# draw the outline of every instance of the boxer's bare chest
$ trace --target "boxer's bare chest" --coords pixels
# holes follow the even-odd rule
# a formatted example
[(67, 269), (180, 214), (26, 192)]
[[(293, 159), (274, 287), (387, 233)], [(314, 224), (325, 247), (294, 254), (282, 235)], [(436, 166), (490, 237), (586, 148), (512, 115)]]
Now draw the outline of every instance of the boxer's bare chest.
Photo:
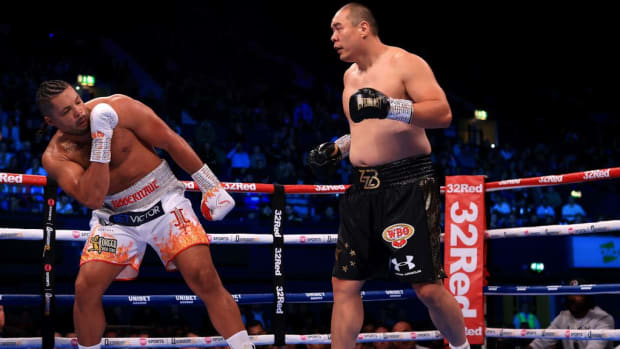
[[(124, 128), (117, 128), (114, 132), (111, 148), (110, 177), (110, 185), (109, 194), (114, 193), (122, 190), (139, 180), (153, 170), (161, 161), (152, 148), (140, 141), (132, 131)], [(90, 153), (91, 149), (90, 142), (81, 144), (71, 143), (62, 144), (62, 148), (68, 158), (72, 161), (77, 163), (86, 170), (90, 164)]]

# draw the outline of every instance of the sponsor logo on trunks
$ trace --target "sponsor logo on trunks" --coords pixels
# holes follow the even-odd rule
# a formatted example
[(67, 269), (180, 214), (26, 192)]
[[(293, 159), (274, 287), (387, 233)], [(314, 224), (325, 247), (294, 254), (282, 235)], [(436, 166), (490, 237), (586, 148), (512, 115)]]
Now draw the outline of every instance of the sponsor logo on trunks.
[(197, 300), (197, 296), (193, 295), (181, 295), (179, 296), (175, 296), (175, 300), (179, 302), (179, 304), (194, 304)]
[(128, 296), (128, 301), (133, 305), (141, 305), (148, 304), (150, 301), (150, 296)]
[(513, 185), (520, 184), (521, 179), (511, 179), (509, 180), (503, 180), (499, 182), (500, 187), (501, 186), (508, 185)]
[(415, 270), (414, 269), (416, 265), (413, 262), (413, 256), (409, 255), (405, 255), (405, 260), (399, 260), (396, 258), (391, 259), (391, 263), (394, 269), (394, 274), (398, 276), (405, 276), (418, 274), (423, 270), (419, 269)]
[(88, 249), (88, 252), (96, 252), (100, 254), (103, 252), (116, 253), (117, 249), (117, 239), (113, 239), (102, 237), (104, 236), (96, 235), (90, 238), (90, 240), (92, 247)]
[(380, 180), (378, 177), (378, 173), (376, 170), (370, 169), (361, 169), (359, 170), (360, 174), (360, 183), (364, 183), (363, 189), (376, 189), (380, 187)]
[(16, 183), (23, 183), (23, 176), (22, 174), (18, 174), (0, 173), (0, 183), (6, 183), (11, 184)]
[(345, 186), (343, 185), (315, 185), (315, 190), (316, 192), (331, 191), (345, 190)]
[(585, 180), (595, 179), (599, 179), (610, 178), (610, 169), (606, 169), (604, 170), (598, 170), (586, 171), (583, 178)]
[(110, 222), (121, 225), (130, 226), (137, 226), (145, 223), (164, 215), (163, 208), (160, 201), (156, 205), (145, 211), (141, 212), (130, 212), (112, 215), (109, 218)]
[(394, 270), (400, 272), (402, 267), (404, 269), (403, 271), (411, 270), (411, 269), (415, 268), (415, 264), (411, 261), (413, 261), (413, 256), (407, 255), (405, 261), (400, 262), (395, 258), (392, 259), (392, 263), (394, 266)]
[(226, 190), (237, 191), (256, 191), (256, 184), (254, 183), (223, 183)]
[(456, 183), (458, 184), (448, 184), (446, 189), (447, 193), (482, 193), (483, 191), (482, 184), (476, 185), (460, 184)]
[(551, 175), (549, 176), (544, 176), (539, 179), (539, 183), (561, 183), (563, 180), (563, 175)]
[(159, 188), (159, 186), (156, 179), (148, 184), (144, 187), (134, 193), (121, 198), (116, 200), (112, 200), (112, 205), (114, 209), (120, 208), (139, 201), (145, 198)]
[(399, 249), (405, 246), (409, 238), (412, 237), (415, 231), (414, 227), (408, 224), (402, 223), (394, 224), (388, 227), (383, 231), (382, 236), (384, 240), (391, 244), (392, 247)]

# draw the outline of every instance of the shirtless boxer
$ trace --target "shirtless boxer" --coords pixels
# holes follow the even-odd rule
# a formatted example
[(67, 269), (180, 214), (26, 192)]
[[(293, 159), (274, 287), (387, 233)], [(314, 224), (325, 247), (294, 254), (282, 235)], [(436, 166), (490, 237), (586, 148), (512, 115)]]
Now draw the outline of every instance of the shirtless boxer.
[(167, 151), (179, 166), (192, 175), (203, 193), (201, 211), (208, 220), (221, 220), (234, 206), (234, 200), (224, 189), (216, 177), (182, 138), (168, 127), (149, 107), (134, 99), (120, 94), (94, 99), (85, 103), (68, 83), (57, 79), (41, 83), (37, 95), (37, 103), (46, 123), (58, 129), (43, 155), (42, 164), (51, 177), (57, 180), (62, 189), (81, 203), (93, 210), (90, 222), (91, 233), (82, 252), (79, 271), (75, 284), (74, 323), (80, 348), (99, 349), (105, 323), (101, 297), (114, 279), (128, 280), (136, 277), (147, 243), (157, 252), (167, 270), (179, 270), (192, 291), (204, 301), (213, 325), (233, 349), (253, 347), (245, 330), (236, 303), (223, 286), (211, 259), (208, 238), (192, 209), (190, 201), (184, 197), (184, 185), (176, 179), (165, 160), (158, 157), (154, 147)]
[(340, 201), (340, 225), (332, 281), (334, 300), (331, 327), (333, 348), (353, 348), (363, 320), (363, 307), (360, 292), (365, 280), (390, 273), (399, 279), (412, 285), (418, 297), (428, 308), (431, 319), (453, 348), (469, 348), (465, 333), (464, 321), (459, 304), (443, 286), (441, 280), (446, 277), (440, 258), (440, 201), (439, 187), (434, 175), (430, 158), (431, 146), (425, 132), (425, 128), (446, 128), (451, 122), (451, 112), (445, 95), (427, 64), (423, 59), (400, 48), (386, 45), (380, 41), (375, 19), (369, 9), (356, 3), (348, 3), (336, 13), (331, 23), (333, 45), (342, 61), (353, 63), (344, 74), (343, 106), (349, 122), (350, 133), (333, 142), (323, 143), (309, 153), (308, 162), (313, 167), (332, 166), (347, 155), (355, 168), (355, 180)]

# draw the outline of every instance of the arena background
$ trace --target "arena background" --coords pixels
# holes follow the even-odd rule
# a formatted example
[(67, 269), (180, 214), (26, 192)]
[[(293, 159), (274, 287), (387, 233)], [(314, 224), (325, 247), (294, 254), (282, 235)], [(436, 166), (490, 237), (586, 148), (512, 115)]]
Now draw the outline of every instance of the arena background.
[[(1, 172), (41, 173), (37, 163), (53, 130), (38, 134), (42, 119), (34, 104), (35, 91), (41, 80), (61, 78), (77, 85), (77, 75), (95, 76), (95, 86), (80, 89), (84, 99), (120, 92), (145, 102), (187, 140), (223, 181), (276, 183), (348, 183), (350, 166), (346, 161), (333, 177), (315, 177), (303, 163), (304, 154), (315, 145), (348, 132), (341, 106), (342, 73), (348, 66), (338, 60), (329, 41), (331, 16), (343, 3), (157, 5), (152, 12), (109, 6), (93, 12), (40, 7), (30, 20), (0, 25), (0, 114), (2, 129), (0, 160)], [(434, 162), (440, 174), (486, 174), (490, 181), (619, 166), (618, 120), (618, 55), (614, 50), (612, 25), (605, 8), (541, 8), (532, 4), (512, 4), (504, 8), (468, 8), (426, 4), (404, 5), (397, 2), (369, 2), (378, 20), (382, 42), (404, 48), (426, 58), (449, 98), (455, 119), (449, 129), (428, 131), (434, 150)], [(618, 268), (574, 268), (572, 238), (549, 237), (533, 243), (519, 239), (490, 241), (488, 253), (489, 284), (560, 284), (578, 276), (592, 283), (617, 282)], [(618, 218), (618, 181), (613, 181), (506, 192), (487, 196), (489, 227), (566, 223), (561, 210), (572, 194), (587, 213), (582, 222)], [(214, 259), (225, 285), (233, 294), (271, 291), (271, 251), (269, 247), (213, 246)], [(0, 293), (38, 293), (39, 287), (40, 243), (2, 240), (0, 244)], [(163, 325), (208, 334), (213, 331), (200, 308), (163, 308), (107, 309), (109, 323), (122, 332), (128, 324), (147, 332)], [(334, 247), (294, 247), (287, 247), (284, 260), (288, 292), (328, 291)], [(288, 196), (290, 210), (284, 233), (336, 233), (338, 213), (335, 196)], [(223, 222), (204, 224), (209, 233), (247, 232), (269, 233), (269, 196), (237, 194), (238, 208)], [(0, 226), (41, 227), (42, 196), (35, 188), (24, 191), (3, 184), (0, 194)], [(107, 294), (134, 294), (136, 290), (148, 290), (154, 294), (189, 294), (178, 273), (165, 273), (157, 257), (149, 249), (136, 282), (114, 284)], [(545, 327), (562, 306), (563, 297), (490, 297), (488, 325), (505, 326), (519, 303), (531, 303)], [(403, 317), (412, 320), (417, 329), (433, 328), (422, 306), (416, 301), (367, 304), (368, 321), (391, 323)], [(58, 243), (57, 293), (71, 294), (82, 244)], [(291, 328), (326, 328), (329, 324), (329, 307), (291, 306)], [(7, 308), (7, 326), (21, 336), (36, 335), (38, 308)], [(88, 211), (66, 196), (59, 207), (58, 228), (87, 229)], [(598, 303), (619, 321), (620, 304), (616, 295), (597, 296)], [(72, 331), (70, 308), (60, 309), (59, 332)], [(243, 307), (246, 317), (263, 315), (268, 328), (268, 307)], [(554, 217), (537, 216), (536, 211), (544, 199), (552, 205)], [(388, 281), (368, 282), (367, 290), (402, 286)], [(487, 111), (488, 120), (473, 122), (475, 110)], [(529, 269), (532, 262), (545, 263), (542, 273)], [(247, 152), (250, 166), (245, 168), (243, 152)], [(190, 178), (177, 168), (180, 179)], [(188, 194), (197, 205), (199, 196)], [(242, 167), (232, 167), (235, 158)], [(614, 250), (618, 258), (619, 240)]]

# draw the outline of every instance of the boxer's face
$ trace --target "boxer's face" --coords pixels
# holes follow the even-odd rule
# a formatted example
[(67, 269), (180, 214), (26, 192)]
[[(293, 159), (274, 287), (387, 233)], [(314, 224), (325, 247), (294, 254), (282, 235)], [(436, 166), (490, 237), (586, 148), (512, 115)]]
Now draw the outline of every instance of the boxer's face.
[(345, 62), (353, 62), (355, 54), (358, 48), (358, 40), (360, 39), (359, 26), (353, 26), (351, 22), (347, 16), (349, 11), (348, 9), (342, 9), (336, 13), (331, 23), (332, 33), (331, 39), (334, 48), (338, 54), (340, 59)]
[(89, 111), (77, 93), (72, 87), (68, 87), (60, 94), (54, 97), (50, 100), (52, 107), (50, 115), (44, 116), (45, 121), (65, 133), (75, 135), (82, 135), (90, 133), (89, 120)]

